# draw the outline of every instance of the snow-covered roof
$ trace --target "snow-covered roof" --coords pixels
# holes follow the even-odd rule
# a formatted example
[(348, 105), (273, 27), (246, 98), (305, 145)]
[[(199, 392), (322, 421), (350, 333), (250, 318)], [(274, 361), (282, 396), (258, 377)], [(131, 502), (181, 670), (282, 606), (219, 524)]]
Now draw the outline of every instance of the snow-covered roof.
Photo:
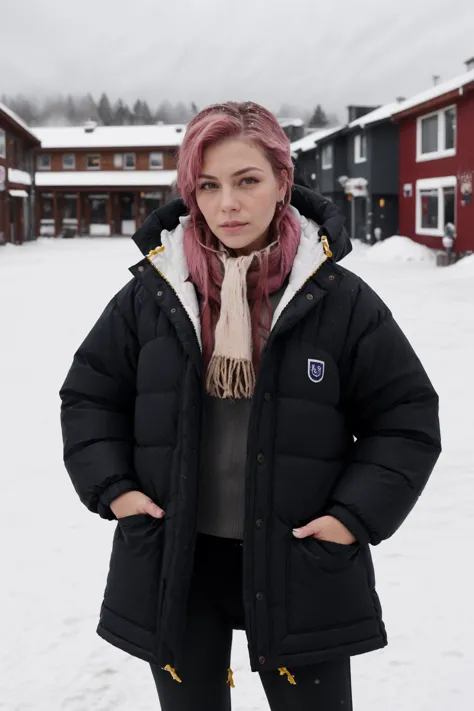
[(31, 136), (32, 139), (36, 142), (38, 139), (37, 135), (33, 131), (18, 115), (1, 102), (0, 103), (0, 112), (2, 112), (6, 115)]
[(409, 98), (397, 105), (397, 110), (393, 112), (394, 116), (407, 110), (435, 99), (440, 98), (444, 95), (460, 89), (464, 86), (474, 81), (474, 69), (473, 69), (448, 81), (435, 85), (424, 91)]
[(97, 126), (91, 131), (86, 131), (85, 126), (65, 127), (37, 127), (33, 129), (41, 141), (43, 149), (64, 149), (83, 148), (87, 149), (108, 148), (170, 147), (177, 147), (181, 145), (186, 131), (186, 125), (182, 124), (162, 125), (132, 126)]
[(335, 127), (320, 129), (298, 140), (291, 143), (290, 148), (293, 153), (303, 153), (312, 150), (317, 146), (318, 142), (340, 131), (343, 127)]
[(97, 187), (101, 186), (118, 187), (160, 187), (171, 186), (175, 183), (177, 176), (177, 171), (173, 170), (155, 171), (125, 171), (118, 170), (114, 171), (63, 171), (59, 172), (41, 171), (36, 172), (35, 182), (37, 187)]
[(293, 126), (298, 127), (304, 126), (304, 122), (303, 119), (299, 118), (295, 118), (279, 117), (277, 119), (281, 127), (284, 128), (289, 126)]
[(349, 129), (360, 127), (363, 128), (367, 125), (387, 119), (391, 118), (394, 112), (400, 108), (402, 102), (398, 101), (394, 101), (387, 104), (383, 105), (351, 122), (348, 126)]
[(9, 183), (25, 185), (31, 185), (32, 183), (31, 175), (25, 171), (20, 170), (11, 168), (8, 168), (8, 179)]

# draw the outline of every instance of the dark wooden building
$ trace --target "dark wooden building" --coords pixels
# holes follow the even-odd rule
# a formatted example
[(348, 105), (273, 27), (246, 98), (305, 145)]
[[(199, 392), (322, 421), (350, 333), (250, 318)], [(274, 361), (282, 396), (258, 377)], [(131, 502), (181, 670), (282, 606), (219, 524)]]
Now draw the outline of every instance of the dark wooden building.
[(398, 129), (391, 121), (392, 112), (399, 106), (398, 101), (378, 108), (363, 106), (348, 106), (348, 123), (343, 126), (318, 130), (291, 145), (296, 162), (295, 172), (308, 185), (335, 203), (346, 217), (351, 237), (374, 241), (394, 234), (398, 228)]
[(20, 118), (4, 105), (0, 103), (0, 245), (9, 242), (15, 244), (19, 244), (34, 237), (34, 202), (35, 198), (34, 185), (34, 150), (41, 144), (37, 137)]
[(399, 127), (392, 122), (392, 114), (399, 107), (399, 102), (392, 102), (352, 120), (345, 130), (347, 153), (347, 179), (344, 183), (344, 191), (350, 204), (347, 213), (351, 236), (371, 242), (379, 241), (398, 233), (399, 227), (398, 211), (399, 195)]
[(186, 131), (186, 125), (114, 126), (97, 126), (93, 121), (81, 127), (49, 128), (35, 128), (42, 144), (36, 155), (36, 180), (38, 196), (36, 214), (37, 234), (55, 236), (64, 235), (71, 236), (78, 235), (101, 236), (133, 234), (151, 212), (169, 200), (175, 193), (177, 153)]

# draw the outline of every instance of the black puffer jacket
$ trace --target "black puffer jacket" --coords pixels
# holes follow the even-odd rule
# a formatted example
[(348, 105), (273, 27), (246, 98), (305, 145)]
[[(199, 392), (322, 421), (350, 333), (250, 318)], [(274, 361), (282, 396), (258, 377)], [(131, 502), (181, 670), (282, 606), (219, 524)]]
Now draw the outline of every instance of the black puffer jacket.
[[(273, 327), (264, 352), (253, 401), (248, 444), (244, 549), (244, 604), (252, 670), (297, 666), (370, 651), (387, 644), (368, 543), (376, 544), (392, 535), (408, 515), (423, 489), (440, 453), (437, 397), (419, 361), (385, 305), (363, 281), (330, 260), (311, 265), (309, 257), (298, 266), (308, 272)], [(61, 392), (65, 464), (83, 504), (106, 519), (114, 519), (108, 504), (118, 495), (133, 488), (144, 492), (167, 511), (163, 522), (145, 515), (129, 516), (116, 524), (110, 569), (97, 633), (126, 652), (162, 666), (170, 665), (179, 671), (195, 536), (203, 376), (195, 309), (183, 307), (191, 287), (174, 249), (179, 237), (168, 234), (186, 210), (179, 200), (153, 214), (134, 237), (144, 256), (163, 242), (170, 255), (171, 272), (159, 273), (156, 261), (145, 258), (131, 269), (134, 278), (114, 297), (78, 351)], [(292, 202), (302, 214), (321, 225), (337, 260), (351, 248), (335, 206), (306, 189), (295, 188)], [(293, 538), (291, 530), (327, 513), (339, 518), (359, 540), (352, 547)], [(312, 239), (320, 244), (314, 226)]]

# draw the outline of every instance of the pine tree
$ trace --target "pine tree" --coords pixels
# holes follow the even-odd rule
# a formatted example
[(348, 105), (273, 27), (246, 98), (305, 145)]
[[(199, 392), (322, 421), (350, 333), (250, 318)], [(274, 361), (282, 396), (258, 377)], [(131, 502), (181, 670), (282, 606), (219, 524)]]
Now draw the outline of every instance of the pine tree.
[(154, 122), (154, 120), (152, 112), (147, 102), (143, 100), (142, 105), (142, 111), (143, 125), (152, 125)]
[(78, 124), (76, 107), (74, 99), (72, 95), (68, 95), (66, 102), (65, 112), (66, 118), (69, 124), (69, 125), (73, 126)]
[(309, 122), (309, 127), (314, 128), (323, 128), (329, 125), (329, 121), (326, 114), (322, 108), (320, 104), (318, 104), (314, 111), (314, 112)]
[(105, 126), (111, 126), (113, 121), (114, 116), (111, 104), (108, 97), (104, 91), (101, 96), (97, 108), (101, 124)]

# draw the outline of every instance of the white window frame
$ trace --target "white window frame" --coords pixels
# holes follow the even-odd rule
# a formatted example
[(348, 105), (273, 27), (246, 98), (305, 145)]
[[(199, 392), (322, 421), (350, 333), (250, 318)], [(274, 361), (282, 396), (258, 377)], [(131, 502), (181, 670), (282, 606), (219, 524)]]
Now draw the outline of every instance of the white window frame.
[[(131, 152), (126, 152), (128, 153), (124, 153), (123, 164), (124, 171), (125, 170), (136, 170), (136, 154)], [(133, 166), (127, 166), (127, 157), (131, 157), (129, 156), (133, 156)]]
[(123, 154), (119, 153), (115, 153), (113, 161), (115, 169), (119, 169), (123, 168), (124, 161)]
[[(164, 164), (164, 156), (163, 152), (151, 152), (149, 155), (149, 169), (152, 170), (163, 170)], [(161, 165), (157, 166), (156, 165), (152, 165), (152, 157), (155, 156), (161, 156)]]
[[(418, 180), (416, 184), (416, 234), (423, 236), (443, 237), (445, 224), (444, 211), (443, 188), (455, 187), (455, 211), (456, 209), (456, 194), (457, 180), (456, 176), (446, 176), (444, 177)], [(438, 190), (438, 229), (422, 227), (422, 209), (421, 198), (424, 190)]]
[[(101, 158), (100, 154), (87, 154), (86, 157), (86, 169), (92, 171), (101, 169)], [(88, 162), (90, 157), (91, 158), (95, 158), (93, 157), (98, 157), (99, 159), (99, 165), (97, 166), (89, 166)]]
[[(321, 150), (321, 164), (322, 170), (328, 170), (333, 168), (334, 156), (334, 152), (333, 143), (328, 143), (323, 146)], [(330, 153), (330, 157), (328, 160), (328, 151)]]
[[(63, 170), (75, 170), (76, 166), (76, 158), (75, 154), (68, 153), (64, 153), (62, 157), (62, 164)], [(69, 167), (65, 167), (65, 158), (68, 157), (72, 157), (73, 159), (73, 165)]]
[[(52, 158), (51, 154), (38, 154), (37, 159), (37, 169), (38, 171), (45, 170), (43, 171), (50, 170), (51, 170), (51, 166)], [(40, 162), (41, 159), (45, 159), (48, 158), (49, 162), (48, 166), (42, 166), (41, 167)]]
[[(354, 162), (357, 164), (364, 163), (367, 161), (368, 143), (367, 134), (358, 133), (355, 137), (354, 142)], [(365, 146), (366, 152), (364, 157), (362, 154), (362, 143), (363, 137), (365, 140)]]
[[(457, 144), (457, 106), (455, 104), (443, 108), (443, 109), (426, 114), (417, 118), (417, 162), (422, 162), (456, 156), (456, 145), (451, 149), (445, 149), (446, 129), (446, 112), (454, 109), (456, 115), (455, 138), (455, 144)], [(422, 124), (424, 120), (436, 116), (438, 116), (438, 146), (437, 150), (429, 153), (422, 153)]]
[(7, 144), (6, 131), (2, 129), (0, 129), (0, 158), (6, 159), (6, 150)]

